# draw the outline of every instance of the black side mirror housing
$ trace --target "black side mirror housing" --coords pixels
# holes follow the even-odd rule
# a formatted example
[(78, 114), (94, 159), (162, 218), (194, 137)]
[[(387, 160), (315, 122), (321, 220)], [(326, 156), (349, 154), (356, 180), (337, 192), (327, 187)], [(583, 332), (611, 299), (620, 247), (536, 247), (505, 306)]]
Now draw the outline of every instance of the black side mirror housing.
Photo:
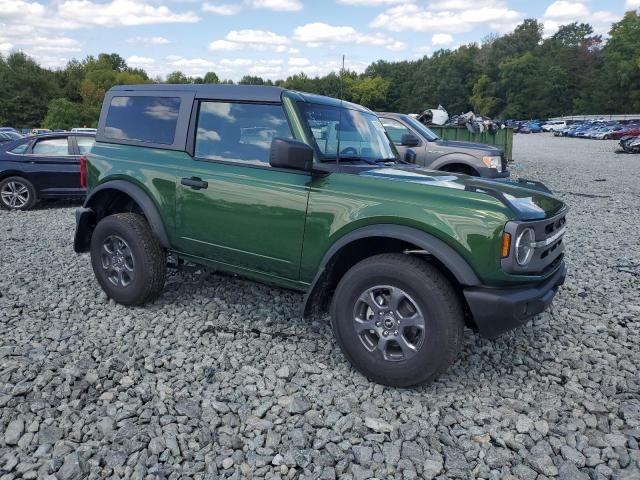
[(312, 148), (305, 143), (291, 139), (276, 137), (272, 141), (270, 149), (269, 163), (272, 167), (289, 169), (307, 171), (311, 171), (313, 164), (313, 157), (314, 153)]
[(416, 162), (417, 157), (416, 153), (412, 150), (411, 151), (410, 149), (405, 152), (405, 156), (404, 158), (405, 162), (415, 164)]
[(418, 146), (419, 142), (419, 141), (418, 137), (410, 133), (406, 133), (408, 134), (403, 134), (401, 138), (401, 145), (404, 146), (409, 147), (413, 147)]

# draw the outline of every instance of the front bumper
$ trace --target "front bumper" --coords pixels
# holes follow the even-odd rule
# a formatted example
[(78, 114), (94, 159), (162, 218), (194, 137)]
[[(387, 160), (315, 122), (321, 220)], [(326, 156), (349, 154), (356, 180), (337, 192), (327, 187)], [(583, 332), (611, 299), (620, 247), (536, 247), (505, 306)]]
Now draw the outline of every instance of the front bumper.
[(506, 168), (501, 172), (494, 168), (482, 167), (478, 167), (477, 169), (480, 177), (495, 179), (496, 178), (508, 178), (510, 175), (510, 171)]
[(478, 330), (482, 336), (490, 338), (495, 337), (509, 330), (524, 324), (532, 317), (546, 310), (551, 303), (558, 289), (564, 282), (567, 271), (566, 265), (563, 261), (557, 271), (543, 283), (537, 286), (522, 288), (504, 288), (474, 287), (466, 288), (463, 292)]

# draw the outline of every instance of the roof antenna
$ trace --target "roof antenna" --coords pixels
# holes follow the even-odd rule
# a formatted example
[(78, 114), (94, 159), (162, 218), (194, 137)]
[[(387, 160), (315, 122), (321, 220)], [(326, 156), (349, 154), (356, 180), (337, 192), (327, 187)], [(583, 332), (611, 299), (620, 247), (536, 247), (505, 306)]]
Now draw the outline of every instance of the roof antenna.
[(343, 77), (345, 66), (345, 56), (343, 53), (342, 58), (342, 67), (340, 71), (339, 81), (340, 87), (340, 108), (338, 122), (336, 131), (337, 141), (336, 164), (339, 164), (340, 150), (340, 133), (339, 129), (341, 121), (343, 102)]

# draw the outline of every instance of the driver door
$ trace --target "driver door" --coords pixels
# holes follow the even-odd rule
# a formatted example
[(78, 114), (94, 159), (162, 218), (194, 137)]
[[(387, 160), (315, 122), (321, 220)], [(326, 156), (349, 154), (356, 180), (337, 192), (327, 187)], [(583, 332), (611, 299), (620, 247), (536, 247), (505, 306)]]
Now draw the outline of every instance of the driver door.
[(307, 172), (275, 168), (268, 165), (271, 140), (275, 137), (293, 138), (282, 104), (216, 102), (202, 101), (198, 108), (194, 155), (177, 180), (176, 211), (176, 238), (178, 249), (187, 254), (242, 269), (294, 281), (298, 280), (300, 259), (311, 175)]

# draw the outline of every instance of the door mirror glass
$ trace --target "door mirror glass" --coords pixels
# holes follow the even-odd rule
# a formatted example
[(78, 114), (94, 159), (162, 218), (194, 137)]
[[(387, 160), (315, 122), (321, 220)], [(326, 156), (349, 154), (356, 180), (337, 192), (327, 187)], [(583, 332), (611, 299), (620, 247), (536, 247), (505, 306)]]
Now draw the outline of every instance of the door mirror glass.
[(414, 147), (418, 145), (419, 144), (419, 140), (417, 136), (416, 136), (411, 133), (407, 133), (402, 135), (401, 144), (403, 146), (410, 147)]
[(269, 162), (272, 167), (298, 170), (307, 171), (311, 170), (313, 162), (313, 149), (305, 143), (290, 139), (276, 137), (272, 140), (270, 150)]

